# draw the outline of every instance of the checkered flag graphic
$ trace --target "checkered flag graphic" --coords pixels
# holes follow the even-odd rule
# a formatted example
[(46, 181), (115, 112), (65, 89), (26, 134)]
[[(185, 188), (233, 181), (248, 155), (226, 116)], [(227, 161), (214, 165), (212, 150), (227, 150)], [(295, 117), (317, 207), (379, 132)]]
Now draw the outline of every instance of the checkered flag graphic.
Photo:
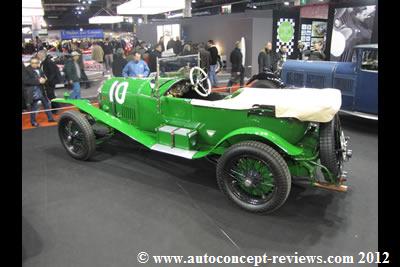
[[(276, 52), (278, 52), (281, 46), (285, 44), (287, 48), (288, 52), (287, 54), (290, 55), (293, 53), (294, 49), (294, 35), (293, 38), (288, 42), (283, 42), (279, 39), (279, 35), (277, 35), (276, 48)], [(280, 18), (277, 22), (277, 29), (278, 29), (281, 23), (287, 21), (288, 23), (289, 21), (295, 30), (295, 23), (294, 19), (288, 18)]]

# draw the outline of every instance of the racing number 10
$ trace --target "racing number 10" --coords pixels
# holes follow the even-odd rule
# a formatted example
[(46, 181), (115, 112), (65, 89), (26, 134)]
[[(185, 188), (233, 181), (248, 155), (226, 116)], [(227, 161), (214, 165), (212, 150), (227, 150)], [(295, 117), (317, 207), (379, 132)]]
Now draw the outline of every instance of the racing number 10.
[[(116, 101), (116, 102), (120, 104), (123, 104), (125, 100), (126, 95), (129, 83), (125, 81), (120, 83), (117, 81), (115, 81), (112, 85), (109, 91), (109, 96), (110, 102), (114, 102), (114, 97)], [(122, 92), (120, 92), (120, 91), (122, 87)]]

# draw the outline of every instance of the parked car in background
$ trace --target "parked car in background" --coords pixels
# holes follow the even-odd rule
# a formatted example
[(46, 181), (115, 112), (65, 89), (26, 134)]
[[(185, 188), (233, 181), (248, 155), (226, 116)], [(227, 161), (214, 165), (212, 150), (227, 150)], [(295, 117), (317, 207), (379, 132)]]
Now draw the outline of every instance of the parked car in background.
[(370, 44), (368, 45), (361, 45), (355, 46), (353, 51), (352, 62), (314, 61), (288, 60), (284, 63), (281, 75), (281, 78), (287, 87), (293, 86), (296, 87), (321, 88), (335, 88), (341, 90), (342, 96), (342, 104), (341, 111), (352, 115), (378, 120), (378, 44)]

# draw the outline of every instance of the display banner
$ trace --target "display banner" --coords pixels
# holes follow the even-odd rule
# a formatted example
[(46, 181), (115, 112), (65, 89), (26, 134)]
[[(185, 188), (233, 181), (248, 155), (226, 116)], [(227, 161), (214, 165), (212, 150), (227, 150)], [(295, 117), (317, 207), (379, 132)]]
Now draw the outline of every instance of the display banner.
[(88, 38), (97, 39), (103, 39), (104, 37), (104, 33), (102, 29), (89, 29), (87, 30), (65, 30), (61, 31), (61, 39), (64, 40), (69, 40), (74, 38), (79, 39), (84, 39)]
[(371, 41), (372, 34), (374, 27), (374, 22), (376, 9), (376, 5), (370, 5), (368, 6), (363, 6), (340, 8), (335, 8), (330, 54), (330, 59), (334, 61), (351, 61), (352, 57), (352, 51), (354, 46), (360, 44), (369, 44)]
[(297, 41), (299, 20), (299, 9), (293, 9), (289, 10), (274, 10), (273, 17), (274, 17), (273, 34), (273, 43), (275, 51), (278, 52), (281, 46), (285, 45), (288, 51), (287, 53), (290, 58), (295, 51), (297, 45)]

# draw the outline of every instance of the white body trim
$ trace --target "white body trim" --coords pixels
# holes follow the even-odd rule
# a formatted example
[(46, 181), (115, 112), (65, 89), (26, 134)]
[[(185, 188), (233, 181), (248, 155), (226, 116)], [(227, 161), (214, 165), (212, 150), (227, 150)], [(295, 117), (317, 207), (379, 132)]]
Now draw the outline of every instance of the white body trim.
[(181, 157), (191, 159), (193, 158), (194, 154), (195, 154), (199, 151), (188, 150), (180, 149), (181, 148), (172, 147), (164, 145), (158, 144), (156, 144), (151, 147), (152, 151), (153, 150)]

